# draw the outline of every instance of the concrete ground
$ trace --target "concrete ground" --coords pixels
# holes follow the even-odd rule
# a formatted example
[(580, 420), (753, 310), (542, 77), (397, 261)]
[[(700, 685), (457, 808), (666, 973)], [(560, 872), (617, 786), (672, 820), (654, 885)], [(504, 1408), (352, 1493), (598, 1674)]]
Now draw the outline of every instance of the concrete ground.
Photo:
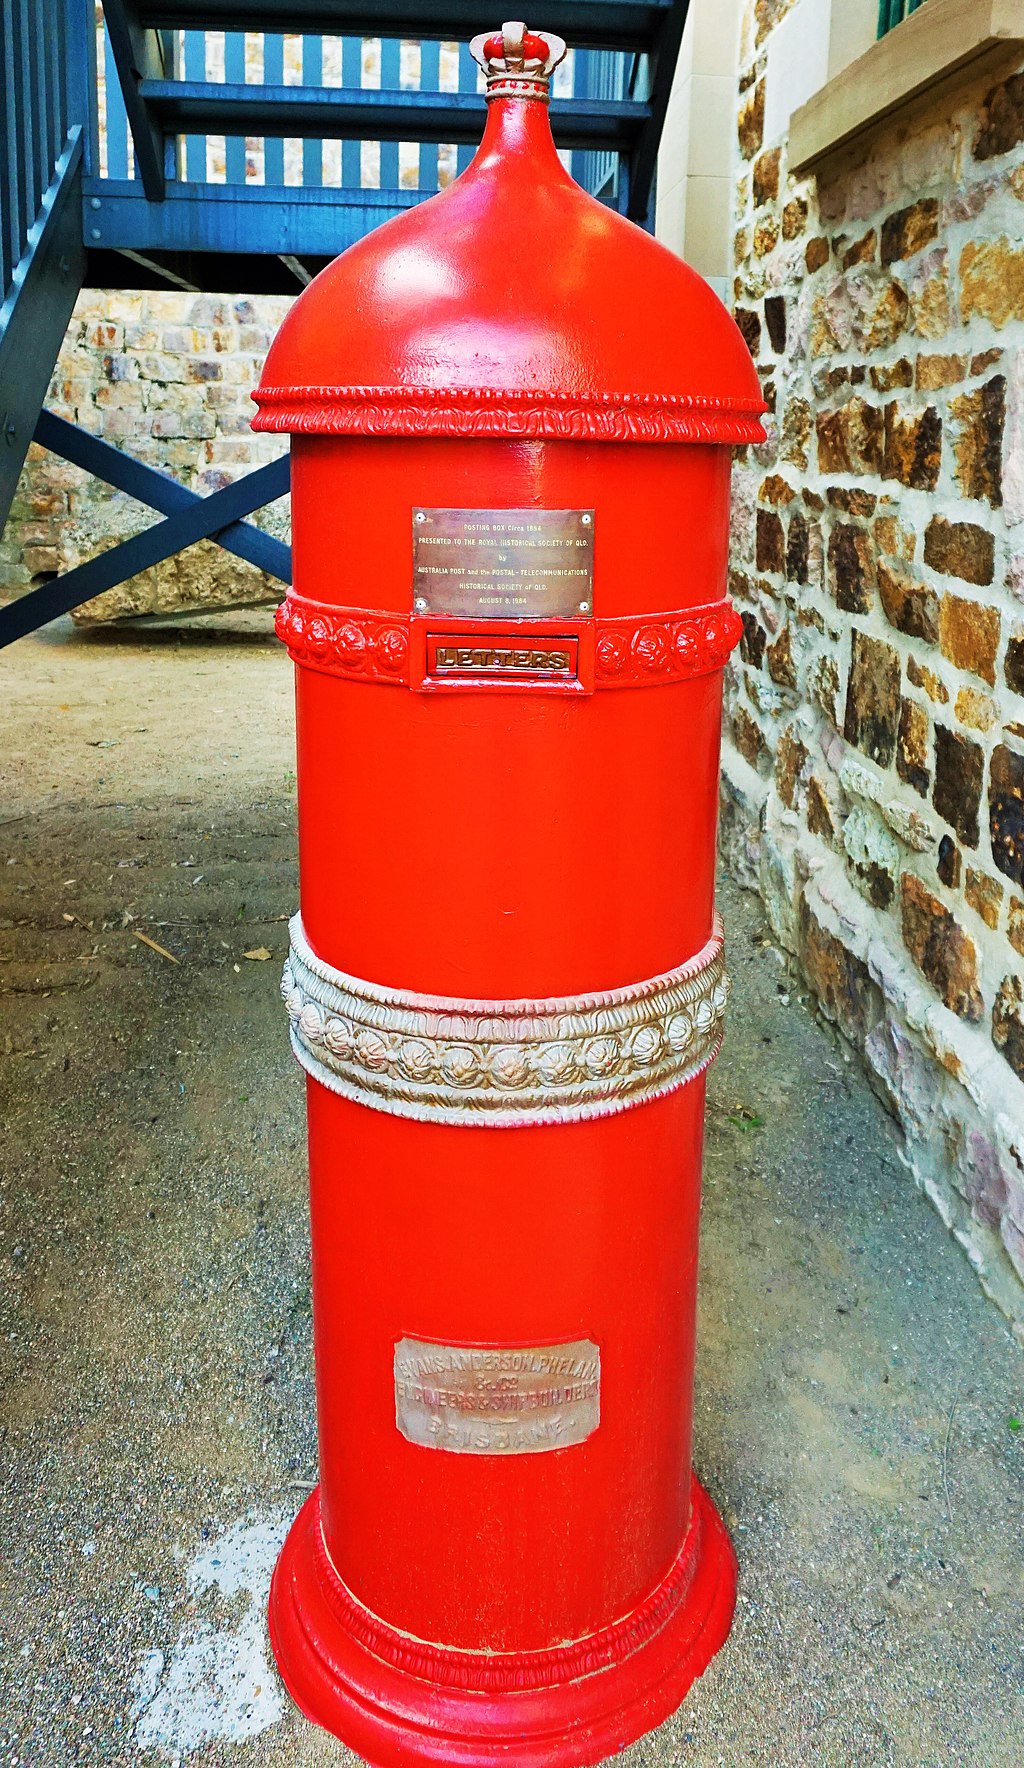
[[(266, 1663), (262, 1603), (275, 1549), (315, 1472), (302, 1087), (288, 1051), (277, 981), (296, 893), (290, 667), (258, 615), (225, 630), (84, 636), (58, 627), (3, 654), (5, 785), (0, 810), (0, 1004), (3, 1432), (0, 1598), (0, 1768), (183, 1761), (193, 1768), (326, 1768), (356, 1759), (295, 1715)], [(757, 902), (722, 881), (735, 991), (728, 1042), (710, 1085), (695, 1462), (732, 1528), (741, 1564), (741, 1599), (732, 1638), (678, 1715), (619, 1759), (630, 1768), (915, 1764), (1022, 1768), (1024, 1725), (1024, 1362), (959, 1252), (901, 1167), (897, 1131), (829, 1031), (816, 1023), (763, 930)]]

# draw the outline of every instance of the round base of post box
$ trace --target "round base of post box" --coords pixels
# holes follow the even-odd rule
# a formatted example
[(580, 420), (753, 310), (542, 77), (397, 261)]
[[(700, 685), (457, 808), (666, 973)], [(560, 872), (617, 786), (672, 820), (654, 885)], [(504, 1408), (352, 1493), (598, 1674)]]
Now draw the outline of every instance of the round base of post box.
[(585, 1768), (619, 1752), (668, 1718), (729, 1635), (736, 1597), (736, 1563), (732, 1545), (714, 1506), (695, 1477), (692, 1482), (691, 1521), (681, 1552), (664, 1580), (632, 1614), (574, 1645), (515, 1654), (460, 1651), (416, 1639), (391, 1627), (357, 1601), (338, 1577), (323, 1545), (318, 1489), (303, 1506), (280, 1555), (271, 1587), (269, 1614), (272, 1647), (284, 1682), (301, 1712), (379, 1768), (406, 1768), (414, 1762), (473, 1768), (514, 1761), (517, 1768)]

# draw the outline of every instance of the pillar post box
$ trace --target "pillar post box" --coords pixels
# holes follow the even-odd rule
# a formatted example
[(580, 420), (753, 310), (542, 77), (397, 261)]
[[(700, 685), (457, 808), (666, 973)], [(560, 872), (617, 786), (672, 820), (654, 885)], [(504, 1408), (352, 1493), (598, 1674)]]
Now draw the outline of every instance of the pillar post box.
[(283, 987), (294, 1052), (307, 1077), (320, 1482), (289, 1533), (271, 1588), (271, 1640), (285, 1683), (304, 1712), (381, 1768), (420, 1762), (551, 1767), (602, 1761), (668, 1716), (728, 1634), (735, 1596), (735, 1558), (716, 1510), (690, 1471), (691, 1414), (704, 1074), (721, 1041), (727, 986), (713, 884), (722, 672), (741, 625), (725, 597), (730, 445), (761, 439), (762, 395), (743, 339), (713, 291), (669, 251), (574, 184), (552, 144), (546, 98), (562, 42), (513, 24), (472, 46), (487, 73), (487, 128), (473, 164), (451, 187), (355, 244), (303, 291), (268, 352), (254, 427), (291, 434), (295, 579), (277, 622), (296, 669), (301, 913), (294, 918)]

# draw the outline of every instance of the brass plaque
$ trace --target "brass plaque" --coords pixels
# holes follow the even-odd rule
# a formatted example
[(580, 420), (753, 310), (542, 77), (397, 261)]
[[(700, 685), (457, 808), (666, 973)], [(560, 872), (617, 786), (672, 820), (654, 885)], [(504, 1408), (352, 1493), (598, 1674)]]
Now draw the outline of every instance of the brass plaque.
[(415, 508), (413, 512), (413, 591), (415, 612), (455, 617), (520, 619), (581, 618), (593, 613), (593, 510), (475, 510)]
[(522, 1349), (445, 1346), (404, 1338), (395, 1345), (394, 1370), (397, 1428), (412, 1443), (453, 1452), (486, 1455), (520, 1454), (558, 1449), (584, 1442), (598, 1427), (600, 1415), (600, 1351), (588, 1340)]

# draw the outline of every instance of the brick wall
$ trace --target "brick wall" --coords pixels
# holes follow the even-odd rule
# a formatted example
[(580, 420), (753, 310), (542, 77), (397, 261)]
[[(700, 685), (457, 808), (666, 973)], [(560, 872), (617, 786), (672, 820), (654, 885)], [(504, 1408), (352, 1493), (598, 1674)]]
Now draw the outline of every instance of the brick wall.
[[(290, 303), (284, 298), (86, 291), (79, 298), (49, 390), (47, 407), (200, 492), (212, 491), (283, 451), (280, 437), (254, 437), (248, 425), (255, 410), (248, 395), (258, 380), (268, 345)], [(33, 444), (0, 545), (0, 597), (9, 598), (151, 524), (154, 513)], [(123, 613), (280, 599), (281, 585), (210, 543), (200, 543), (105, 594), (82, 611), (87, 618)], [(252, 519), (284, 538), (288, 535), (287, 500), (281, 500)]]
[(797, 182), (788, 175), (785, 142), (764, 139), (766, 51), (788, 0), (749, 0), (741, 39), (734, 303), (772, 408), (769, 442), (737, 463), (732, 588), (746, 631), (728, 689), (724, 833), (736, 863), (763, 892), (778, 934), (796, 954), (824, 1009), (862, 1051), (906, 1135), (907, 1161), (974, 1263), (987, 1289), (1016, 1321), (1024, 1321), (1024, 254), (1024, 71), (952, 89), (911, 122), (896, 120), (820, 178)]

